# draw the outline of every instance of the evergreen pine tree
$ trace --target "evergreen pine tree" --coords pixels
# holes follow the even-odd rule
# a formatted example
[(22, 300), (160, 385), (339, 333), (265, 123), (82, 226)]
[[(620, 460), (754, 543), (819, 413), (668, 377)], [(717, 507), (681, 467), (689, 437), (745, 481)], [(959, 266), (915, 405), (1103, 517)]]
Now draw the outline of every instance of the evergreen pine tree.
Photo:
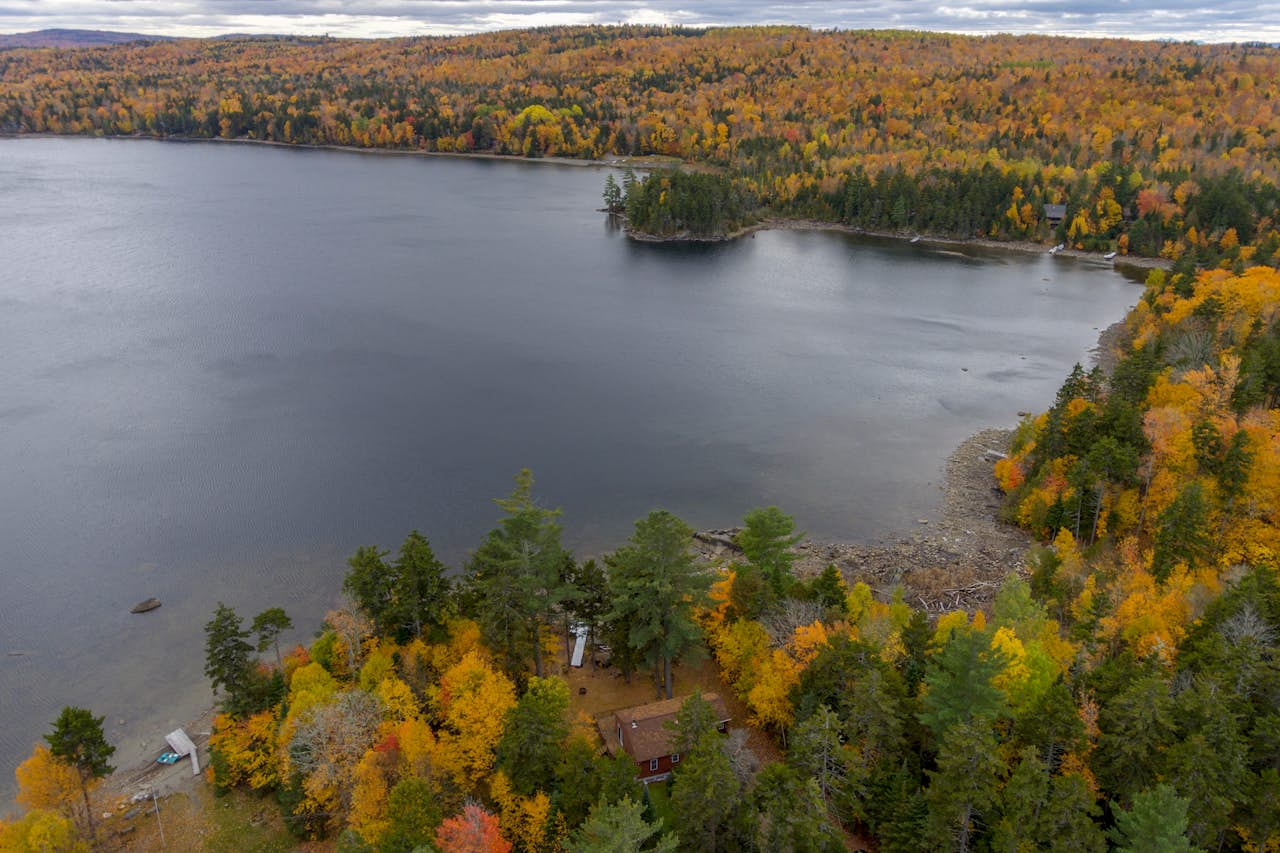
[(506, 513), (473, 556), (469, 567), (481, 629), (486, 642), (504, 656), (507, 672), (516, 677), (523, 677), (528, 660), (532, 656), (537, 676), (542, 677), (544, 670), (541, 636), (544, 626), (552, 624), (558, 607), (569, 597), (571, 590), (560, 578), (566, 555), (560, 541), (559, 510), (548, 510), (537, 505), (532, 496), (533, 476), (527, 468), (516, 475), (516, 486), (510, 497), (494, 501)]
[(999, 798), (999, 778), (1004, 768), (989, 721), (976, 714), (972, 719), (949, 726), (942, 737), (935, 770), (929, 772), (930, 783), (925, 794), (929, 807), (929, 839), (934, 849), (948, 849), (963, 853), (972, 849), (983, 817), (992, 814)]
[(279, 650), (278, 637), (284, 631), (293, 627), (291, 620), (282, 608), (274, 607), (257, 614), (252, 621), (250, 630), (256, 635), (258, 640), (256, 648), (259, 653), (263, 653), (269, 648), (274, 647), (278, 670), (283, 671), (282, 659)]
[(661, 667), (666, 698), (673, 698), (673, 664), (684, 654), (698, 645), (702, 634), (693, 619), (693, 608), (704, 601), (710, 585), (710, 576), (691, 551), (692, 529), (670, 512), (656, 510), (636, 523), (634, 532), (627, 545), (617, 550), (609, 559), (611, 589), (614, 597), (613, 608), (606, 618), (611, 621), (620, 620), (629, 623), (628, 642), (631, 647), (645, 655), (650, 663)]
[(44, 736), (51, 754), (57, 759), (69, 765), (76, 771), (82, 796), (85, 824), (96, 845), (96, 822), (89, 796), (89, 789), (92, 782), (111, 773), (115, 768), (108, 763), (116, 748), (106, 741), (102, 726), (105, 717), (94, 717), (88, 709), (68, 706), (63, 708), (50, 733)]
[(1159, 784), (1155, 788), (1135, 795), (1131, 810), (1117, 812), (1115, 819), (1115, 826), (1109, 834), (1117, 853), (1203, 853), (1200, 848), (1193, 847), (1186, 837), (1188, 800), (1177, 796), (1176, 791), (1168, 784)]
[(741, 785), (724, 750), (721, 736), (713, 730), (704, 733), (690, 752), (683, 754), (679, 769), (671, 788), (671, 802), (676, 814), (677, 828), (683, 846), (687, 849), (717, 850), (717, 842), (735, 809), (740, 805)]
[(778, 598), (786, 595), (793, 580), (792, 567), (795, 557), (793, 547), (803, 538), (803, 534), (795, 531), (794, 519), (774, 506), (751, 510), (745, 515), (743, 528), (736, 537), (737, 543), (750, 563), (759, 570)]
[(602, 801), (593, 807), (587, 820), (570, 836), (564, 848), (567, 853), (637, 853), (644, 850), (650, 853), (673, 853), (677, 848), (677, 838), (671, 833), (658, 834), (662, 831), (661, 823), (651, 823), (644, 818), (644, 805), (634, 800), (626, 798), (613, 804)]

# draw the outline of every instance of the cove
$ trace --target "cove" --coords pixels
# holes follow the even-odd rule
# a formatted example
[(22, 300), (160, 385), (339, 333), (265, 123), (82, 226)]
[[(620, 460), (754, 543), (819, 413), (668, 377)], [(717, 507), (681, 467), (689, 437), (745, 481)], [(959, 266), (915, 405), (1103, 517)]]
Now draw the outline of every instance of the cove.
[[(564, 509), (565, 541), (583, 556), (619, 545), (638, 516), (661, 505), (698, 527), (735, 524), (752, 506), (779, 504), (815, 539), (877, 539), (935, 513), (943, 459), (968, 434), (1047, 406), (1073, 363), (1086, 360), (1100, 329), (1121, 318), (1142, 290), (1106, 265), (1086, 260), (870, 240), (837, 233), (769, 231), (720, 245), (651, 245), (628, 241), (597, 212), (606, 170), (519, 162), (376, 156), (251, 146), (64, 139), (0, 140), (0, 709), (0, 787), (66, 703), (105, 714), (118, 765), (156, 746), (159, 737), (210, 703), (203, 667), (203, 627), (218, 600), (245, 615), (283, 605), (305, 639), (338, 596), (346, 558), (360, 543), (394, 548), (410, 528), (422, 529), (445, 561), (457, 567), (499, 516), (491, 498), (509, 493), (514, 472), (530, 466), (541, 502)], [(164, 606), (141, 616), (127, 610), (150, 595)]]

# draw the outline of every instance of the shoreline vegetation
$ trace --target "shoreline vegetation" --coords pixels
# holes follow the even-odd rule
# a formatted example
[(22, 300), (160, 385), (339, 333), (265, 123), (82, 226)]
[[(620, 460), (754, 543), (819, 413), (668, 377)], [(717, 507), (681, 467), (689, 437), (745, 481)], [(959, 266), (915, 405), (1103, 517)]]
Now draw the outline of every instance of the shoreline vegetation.
[(286, 150), (343, 152), (378, 157), (418, 157), (510, 162), (591, 168), (628, 169), (639, 171), (679, 168), (685, 165), (678, 158), (661, 155), (611, 155), (606, 157), (589, 159), (555, 156), (525, 156), (494, 152), (470, 151), (465, 152), (366, 147), (348, 145), (290, 142), (267, 139), (181, 136), (177, 135), (156, 136), (140, 134), (104, 134), (91, 136), (42, 132), (16, 132), (0, 130), (0, 140), (47, 139), (93, 139), (106, 141), (147, 142), (182, 144), (196, 144), (267, 146)]
[(956, 248), (975, 247), (1035, 254), (1050, 253), (1066, 257), (1093, 258), (1144, 270), (1174, 268), (1169, 258), (1128, 255), (1127, 251), (1086, 250), (1059, 243), (1051, 247), (1038, 240), (945, 235), (916, 230), (875, 228), (839, 222), (753, 210), (754, 201), (725, 175), (700, 169), (688, 162), (672, 168), (653, 168), (645, 178), (637, 179), (629, 169), (620, 186), (609, 175), (604, 189), (605, 213), (622, 218), (626, 237), (640, 243), (711, 243), (730, 242), (769, 230), (822, 231)]

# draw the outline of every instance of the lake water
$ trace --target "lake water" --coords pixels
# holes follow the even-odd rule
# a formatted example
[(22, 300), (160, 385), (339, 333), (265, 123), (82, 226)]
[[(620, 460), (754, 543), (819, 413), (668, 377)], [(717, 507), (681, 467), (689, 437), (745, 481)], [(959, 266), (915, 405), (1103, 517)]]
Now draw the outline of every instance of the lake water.
[[(748, 508), (777, 503), (819, 539), (882, 539), (936, 514), (942, 462), (958, 442), (981, 427), (1013, 425), (1018, 411), (1045, 408), (1068, 370), (1141, 293), (1102, 263), (1001, 252), (960, 252), (818, 232), (768, 232), (714, 247), (630, 243), (597, 214), (605, 171), (590, 167), (384, 156), (232, 145), (41, 139), (0, 141), (0, 802), (11, 792), (12, 770), (67, 703), (104, 713), (121, 761), (161, 747), (160, 736), (209, 704), (203, 669), (203, 626), (219, 599), (246, 615), (284, 605), (305, 640), (339, 593), (345, 557), (363, 542), (395, 547), (411, 527), (423, 530), (446, 561), (457, 566), (499, 516), (490, 499), (508, 493), (516, 470), (532, 467), (542, 503), (562, 507), (566, 541), (584, 555), (620, 544), (636, 518), (661, 505), (698, 527), (734, 524)], [(128, 607), (151, 595), (165, 602), (151, 615), (129, 616)]]

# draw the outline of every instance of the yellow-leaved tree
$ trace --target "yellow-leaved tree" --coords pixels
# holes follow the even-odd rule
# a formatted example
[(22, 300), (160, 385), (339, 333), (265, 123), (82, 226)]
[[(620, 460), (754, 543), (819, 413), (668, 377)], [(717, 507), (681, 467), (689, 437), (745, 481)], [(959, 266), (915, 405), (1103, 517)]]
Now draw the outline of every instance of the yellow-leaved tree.
[(54, 757), (46, 745), (39, 744), (34, 747), (31, 755), (16, 768), (15, 775), (18, 785), (17, 802), (29, 809), (40, 809), (54, 811), (68, 817), (74, 817), (80, 798), (79, 776), (72, 766)]
[(15, 821), (0, 821), (0, 851), (7, 853), (89, 853), (90, 845), (81, 838), (73, 821), (64, 815), (46, 809), (34, 809)]
[(223, 713), (214, 719), (213, 731), (209, 739), (210, 748), (217, 757), (210, 765), (207, 772), (215, 785), (224, 790), (244, 783), (258, 791), (274, 786), (278, 780), (277, 769), (277, 714), (273, 709), (260, 712), (240, 722)]
[(438, 686), (431, 692), (430, 699), (436, 710), (441, 724), (435, 756), (436, 765), (453, 776), (458, 785), (468, 791), (473, 790), (488, 774), (493, 765), (495, 748), (502, 735), (504, 719), (508, 710), (515, 704), (515, 689), (510, 679), (493, 668), (477, 650), (471, 650), (444, 673)]
[(356, 831), (367, 844), (375, 848), (379, 846), (391, 823), (388, 813), (388, 797), (399, 776), (398, 743), (393, 735), (366, 751), (355, 768), (349, 826)]
[(550, 798), (545, 792), (539, 791), (528, 797), (520, 796), (513, 788), (505, 773), (499, 770), (490, 779), (490, 791), (499, 808), (499, 820), (503, 835), (514, 842), (516, 849), (530, 853), (559, 850), (567, 834), (567, 829), (561, 816), (553, 814)]

